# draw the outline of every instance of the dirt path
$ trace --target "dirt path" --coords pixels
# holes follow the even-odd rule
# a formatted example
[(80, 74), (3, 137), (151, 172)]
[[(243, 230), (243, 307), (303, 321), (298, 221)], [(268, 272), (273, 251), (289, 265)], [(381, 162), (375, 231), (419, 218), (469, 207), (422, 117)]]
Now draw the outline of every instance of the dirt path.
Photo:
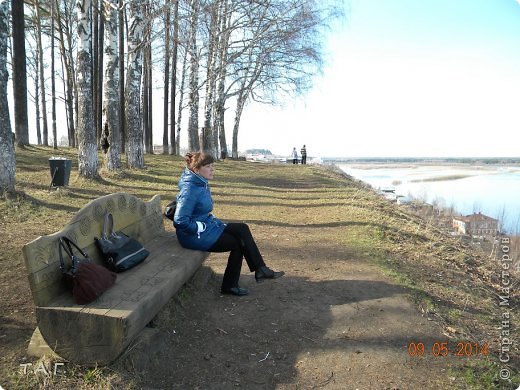
[[(421, 358), (408, 356), (407, 347), (410, 342), (422, 342), (429, 347), (436, 342), (448, 341), (437, 324), (422, 316), (410, 301), (407, 291), (384, 276), (375, 266), (358, 260), (337, 247), (320, 246), (313, 242), (313, 229), (286, 229), (287, 236), (298, 234), (294, 240), (279, 239), (280, 235), (269, 240), (268, 233), (258, 234), (265, 257), (273, 268), (286, 270), (287, 275), (278, 280), (257, 284), (251, 274), (246, 273), (241, 280), (241, 285), (250, 289), (251, 295), (241, 298), (222, 296), (218, 293), (226, 255), (212, 255), (206, 263), (215, 273), (205, 286), (191, 286), (165, 309), (156, 320), (156, 327), (167, 333), (166, 346), (150, 371), (143, 376), (140, 384), (147, 388), (169, 388), (228, 389), (234, 387), (268, 389), (440, 389), (453, 388), (457, 379), (450, 379), (449, 367), (458, 362), (456, 357), (435, 357), (430, 351)], [(312, 243), (304, 246), (298, 246), (302, 242)]]

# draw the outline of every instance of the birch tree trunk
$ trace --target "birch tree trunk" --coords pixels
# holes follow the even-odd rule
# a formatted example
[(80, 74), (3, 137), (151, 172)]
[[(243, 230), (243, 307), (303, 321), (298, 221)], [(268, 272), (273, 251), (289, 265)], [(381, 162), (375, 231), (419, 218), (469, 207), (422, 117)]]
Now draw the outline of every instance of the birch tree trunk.
[(225, 113), (225, 85), (227, 74), (227, 62), (226, 60), (228, 52), (230, 32), (229, 26), (230, 24), (231, 12), (228, 16), (228, 0), (222, 0), (222, 9), (220, 13), (220, 35), (218, 45), (217, 56), (218, 66), (216, 70), (217, 74), (218, 83), (216, 92), (216, 96), (213, 128), (215, 137), (218, 137), (218, 142), (220, 146), (221, 154), (220, 158), (224, 159), (227, 158), (228, 154), (225, 130), (225, 123), (224, 119)]
[(144, 40), (145, 44), (144, 49), (143, 85), (143, 95), (144, 97), (142, 101), (143, 107), (143, 134), (145, 150), (145, 153), (153, 154), (153, 108), (152, 85), (152, 37), (152, 6), (150, 2), (146, 4), (144, 17), (147, 21), (144, 33)]
[(180, 127), (176, 136), (175, 132), (176, 120), (176, 102), (177, 80), (177, 66), (178, 58), (179, 36), (179, 0), (171, 0), (175, 2), (174, 17), (173, 24), (174, 22), (173, 41), (173, 50), (171, 82), (170, 115), (171, 121), (170, 128), (170, 132), (171, 154), (179, 155), (179, 143)]
[(165, 23), (165, 42), (164, 65), (164, 78), (163, 119), (163, 154), (169, 154), (170, 150), (168, 140), (168, 122), (169, 94), (170, 72), (170, 24), (171, 20), (170, 13), (170, 2), (171, 1), (167, 0), (165, 6), (166, 8), (164, 17)]
[[(35, 75), (34, 83), (35, 91), (35, 96), (34, 100), (35, 108), (35, 113), (36, 117), (35, 121), (37, 133), (37, 144), (40, 145), (42, 144), (41, 129), (41, 112), (39, 103), (40, 99), (39, 82), (38, 73), (36, 70)], [(38, 54), (35, 55), (38, 56)], [(38, 61), (38, 59), (35, 60)], [(36, 67), (38, 66), (37, 64)]]
[[(33, 75), (32, 77), (34, 85), (34, 98), (32, 102), (34, 104), (35, 112), (35, 124), (37, 135), (37, 146), (42, 144), (41, 134), (40, 119), (40, 110), (39, 101), (40, 97), (39, 86), (39, 75), (38, 68), (39, 58), (39, 53), (37, 49), (35, 49), (30, 51), (29, 55), (32, 60), (29, 64), (29, 74)], [(35, 32), (33, 28), (31, 38), (35, 43)]]
[(8, 23), (9, 17), (9, 0), (0, 0), (0, 196), (7, 192), (13, 192), (15, 189), (15, 175), (16, 167), (15, 152), (8, 105), (7, 92), (8, 75), (7, 66)]
[(199, 70), (199, 58), (197, 50), (197, 35), (199, 7), (199, 0), (191, 0), (191, 9), (190, 36), (189, 40), (190, 70), (189, 93), (189, 104), (188, 141), (188, 147), (190, 151), (199, 151), (200, 149), (198, 130), (199, 91), (198, 90), (199, 86), (198, 82), (199, 78), (198, 74)]
[(57, 132), (56, 121), (56, 98), (55, 65), (55, 28), (54, 30), (55, 22), (55, 0), (51, 0), (51, 16), (50, 20), (51, 26), (51, 37), (50, 35), (51, 43), (51, 106), (52, 104), (51, 111), (52, 128), (53, 136), (53, 148), (56, 149), (58, 148)]
[(98, 4), (99, 9), (97, 19), (97, 37), (95, 41), (98, 50), (94, 50), (95, 62), (93, 76), (95, 85), (94, 92), (94, 112), (95, 124), (97, 131), (97, 139), (100, 140), (102, 136), (103, 128), (103, 75), (104, 53), (105, 20), (104, 15), (105, 2), (108, 0), (101, 0)]
[(12, 19), (13, 51), (13, 86), (15, 125), (16, 141), (17, 145), (23, 147), (29, 144), (28, 122), (27, 103), (27, 84), (26, 67), (25, 34), (24, 7), (23, 1), (12, 0)]
[(151, 5), (147, 5), (145, 17), (148, 21), (145, 28), (145, 36), (144, 40), (146, 43), (144, 48), (145, 64), (144, 70), (145, 74), (143, 78), (144, 86), (143, 93), (145, 94), (145, 98), (143, 101), (145, 108), (143, 118), (144, 123), (143, 128), (143, 133), (145, 149), (145, 152), (149, 154), (153, 154), (153, 107), (152, 84), (153, 77), (152, 72), (152, 45), (151, 41), (152, 37)]
[[(149, 126), (151, 113), (150, 111), (149, 90), (150, 85), (149, 80), (149, 70), (150, 66), (149, 55), (149, 46), (150, 45), (146, 44), (143, 50), (143, 69), (141, 91), (141, 119), (145, 153), (150, 153), (150, 149), (149, 140), (150, 130)], [(149, 42), (148, 36), (148, 32), (145, 32), (145, 42)]]
[(240, 121), (241, 117), (247, 98), (247, 93), (243, 87), (240, 92), (237, 98), (237, 103), (234, 122), (232, 141), (232, 157), (236, 159), (238, 156), (238, 133), (240, 125)]
[(186, 50), (184, 55), (183, 62), (181, 80), (181, 84), (179, 90), (178, 114), (177, 119), (177, 123), (176, 146), (176, 154), (180, 156), (180, 138), (182, 118), (182, 111), (184, 99), (184, 90), (187, 72), (187, 59), (188, 55)]
[(128, 45), (128, 61), (125, 92), (125, 102), (126, 140), (125, 145), (127, 165), (130, 168), (144, 168), (144, 158), (143, 135), (141, 123), (140, 102), (140, 89), (142, 73), (143, 55), (142, 45), (144, 28), (144, 8), (141, 0), (132, 0), (129, 4), (128, 12), (129, 18)]
[(217, 42), (218, 42), (218, 33), (217, 29), (219, 25), (219, 12), (218, 3), (214, 2), (209, 5), (210, 9), (210, 30), (208, 51), (207, 58), (206, 89), (205, 95), (204, 118), (204, 125), (202, 131), (202, 137), (203, 143), (202, 147), (204, 152), (211, 155), (216, 159), (218, 159), (218, 151), (217, 145), (215, 142), (214, 132), (212, 128), (212, 121), (217, 72), (215, 62)]
[(118, 36), (118, 0), (108, 0), (104, 7), (105, 15), (105, 23), (104, 38), (105, 46), (104, 50), (106, 63), (105, 64), (105, 71), (103, 91), (104, 95), (103, 100), (103, 110), (101, 145), (102, 149), (105, 154), (105, 166), (108, 171), (121, 170), (121, 147), (122, 141), (120, 127), (119, 109), (120, 105), (119, 96), (119, 75)]
[[(148, 153), (153, 154), (153, 85), (153, 75), (152, 56), (152, 52), (151, 43), (150, 43), (147, 50), (148, 60), (149, 66), (147, 70), (148, 72), (147, 81), (148, 85), (147, 89), (148, 97), (148, 125), (147, 127), (148, 131), (145, 138), (146, 146), (147, 144), (149, 149)], [(148, 38), (151, 39), (151, 37)]]
[(233, 158), (238, 158), (238, 133), (240, 126), (241, 115), (246, 104), (249, 96), (251, 93), (252, 86), (257, 82), (263, 66), (263, 62), (257, 61), (254, 66), (249, 77), (244, 77), (241, 83), (238, 94), (235, 114), (233, 131), (232, 146), (232, 154)]
[(92, 76), (93, 98), (93, 110), (94, 124), (96, 131), (96, 139), (99, 144), (101, 137), (101, 129), (98, 125), (98, 118), (101, 114), (98, 110), (98, 101), (100, 98), (99, 94), (98, 79), (97, 75), (102, 71), (102, 62), (100, 68), (99, 57), (99, 23), (100, 17), (99, 9), (101, 0), (92, 0), (91, 10), (92, 20), (91, 24), (92, 28), (92, 49), (91, 53), (92, 57)]
[(124, 38), (125, 28), (124, 21), (125, 19), (124, 0), (118, 0), (118, 28), (119, 26), (118, 35), (119, 69), (119, 115), (121, 138), (121, 148), (123, 153), (125, 152), (126, 132), (125, 125), (126, 127), (125, 110), (125, 75), (124, 71), (125, 67), (125, 61)]
[(98, 164), (96, 131), (94, 126), (93, 105), (92, 76), (91, 30), (90, 27), (90, 16), (91, 0), (78, 0), (76, 4), (78, 16), (78, 37), (77, 70), (78, 106), (78, 121), (77, 132), (79, 152), (79, 161), (78, 168), (80, 176), (88, 178), (94, 178), (98, 176)]
[(46, 95), (45, 83), (44, 68), (44, 63), (43, 58), (44, 56), (42, 42), (42, 32), (41, 21), (42, 19), (40, 9), (40, 5), (39, 0), (35, 0), (34, 5), (36, 12), (37, 43), (38, 50), (40, 54), (39, 59), (40, 84), (41, 100), (41, 106), (42, 118), (43, 130), (42, 134), (43, 140), (42, 139), (43, 145), (47, 146), (49, 145), (48, 138), (48, 122), (47, 118)]
[[(71, 39), (70, 35), (70, 31), (68, 31), (68, 26), (62, 22), (62, 13), (59, 8), (56, 14), (57, 19), (58, 31), (60, 36), (59, 45), (62, 62), (65, 69), (65, 74), (64, 78), (66, 79), (64, 84), (66, 100), (65, 98), (67, 117), (68, 143), (70, 147), (76, 147), (75, 141), (74, 110), (74, 72), (73, 68), (70, 44)], [(62, 4), (65, 6), (64, 12), (64, 16), (66, 19), (69, 13), (66, 2)], [(65, 46), (65, 37), (64, 30), (66, 31), (67, 41), (70, 45), (68, 51)]]

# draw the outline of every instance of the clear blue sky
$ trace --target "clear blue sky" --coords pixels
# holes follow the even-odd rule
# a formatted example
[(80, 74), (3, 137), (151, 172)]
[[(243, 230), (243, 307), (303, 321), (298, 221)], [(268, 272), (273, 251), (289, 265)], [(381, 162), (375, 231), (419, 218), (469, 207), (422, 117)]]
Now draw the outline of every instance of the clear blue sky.
[(310, 156), (520, 156), (518, 143), (520, 130), (520, 4), (515, 0), (346, 0), (346, 18), (327, 38), (327, 61), (323, 76), (315, 78), (315, 88), (305, 97), (296, 101), (286, 101), (284, 108), (250, 106), (245, 110), (239, 134), (239, 149), (268, 148), (274, 153), (288, 155), (294, 145), (299, 149), (305, 143)]

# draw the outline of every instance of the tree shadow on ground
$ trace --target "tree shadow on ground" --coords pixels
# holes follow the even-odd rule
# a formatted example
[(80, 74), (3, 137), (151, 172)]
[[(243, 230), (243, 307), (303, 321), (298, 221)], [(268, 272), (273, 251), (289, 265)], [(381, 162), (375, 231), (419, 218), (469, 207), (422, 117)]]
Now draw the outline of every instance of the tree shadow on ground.
[(27, 194), (28, 193), (24, 193), (24, 198), (27, 202), (28, 201), (37, 206), (47, 208), (51, 210), (61, 211), (74, 212), (78, 211), (80, 207), (76, 207), (58, 203), (53, 203), (46, 200), (39, 199)]
[[(394, 351), (406, 349), (409, 339), (405, 333), (396, 333), (389, 337), (370, 330), (374, 324), (388, 316), (399, 317), (402, 310), (397, 306), (384, 306), (389, 309), (382, 315), (378, 307), (384, 300), (408, 293), (405, 288), (381, 281), (365, 280), (329, 280), (315, 281), (299, 277), (287, 276), (279, 280), (256, 284), (251, 276), (242, 276), (241, 285), (250, 288), (251, 295), (239, 298), (219, 295), (220, 274), (203, 287), (189, 286), (181, 298), (173, 299), (161, 312), (154, 321), (155, 326), (167, 335), (165, 344), (160, 355), (141, 378), (140, 386), (158, 388), (200, 388), (223, 389), (233, 387), (273, 389), (282, 384), (291, 384), (298, 372), (298, 363), (308, 355), (330, 353), (343, 357), (386, 349)], [(433, 339), (425, 337), (421, 341), (433, 343)]]
[(423, 234), (407, 232), (386, 224), (348, 220), (344, 221), (334, 221), (323, 223), (292, 223), (263, 220), (227, 220), (223, 222), (233, 223), (234, 222), (241, 222), (253, 225), (266, 226), (271, 226), (293, 228), (319, 228), (317, 229), (326, 228), (344, 227), (353, 226), (367, 226), (379, 229), (382, 235), (392, 233), (401, 235), (403, 239), (414, 240), (424, 242), (429, 239)]

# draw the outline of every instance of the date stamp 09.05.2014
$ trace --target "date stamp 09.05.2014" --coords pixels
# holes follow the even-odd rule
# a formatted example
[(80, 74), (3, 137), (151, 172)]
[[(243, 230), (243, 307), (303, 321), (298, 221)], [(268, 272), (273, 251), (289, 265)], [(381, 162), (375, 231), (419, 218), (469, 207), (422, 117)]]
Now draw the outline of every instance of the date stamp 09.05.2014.
[(407, 349), (409, 355), (415, 357), (431, 356), (436, 357), (445, 357), (449, 356), (462, 357), (471, 357), (488, 356), (488, 344), (484, 342), (484, 343), (465, 341), (454, 342), (444, 341), (437, 341), (429, 343), (418, 342), (409, 342)]

